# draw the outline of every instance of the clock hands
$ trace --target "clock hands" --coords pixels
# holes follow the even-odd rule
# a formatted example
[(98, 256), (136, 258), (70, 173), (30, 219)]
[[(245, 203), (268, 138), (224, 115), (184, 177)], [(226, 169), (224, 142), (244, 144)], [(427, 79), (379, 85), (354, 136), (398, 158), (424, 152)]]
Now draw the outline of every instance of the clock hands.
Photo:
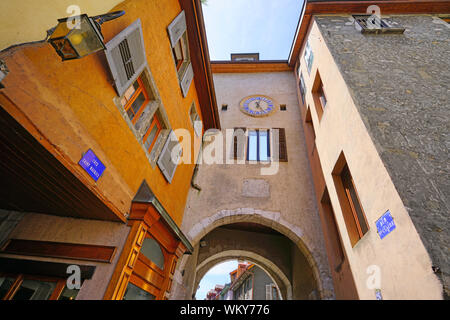
[(260, 104), (261, 100), (257, 100), (255, 101), (256, 103), (256, 107), (257, 109), (261, 109), (261, 108)]

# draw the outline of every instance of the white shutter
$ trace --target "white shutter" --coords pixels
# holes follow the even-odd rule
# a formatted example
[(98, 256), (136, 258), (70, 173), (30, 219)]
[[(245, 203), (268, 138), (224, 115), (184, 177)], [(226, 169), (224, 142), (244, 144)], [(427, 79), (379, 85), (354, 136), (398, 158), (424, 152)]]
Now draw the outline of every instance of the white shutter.
[(202, 135), (202, 121), (200, 120), (198, 115), (196, 115), (194, 123), (194, 130), (195, 134), (199, 137)]
[(183, 97), (186, 97), (187, 94), (194, 75), (192, 65), (193, 64), (189, 63), (188, 67), (187, 67), (180, 84), (182, 89)]
[(138, 19), (122, 31), (106, 44), (106, 56), (115, 84), (118, 95), (122, 96), (126, 89), (128, 89), (142, 72), (147, 64), (143, 38), (142, 28), (140, 19)]
[(266, 290), (266, 300), (272, 300), (272, 285), (268, 284), (270, 285), (267, 285), (265, 286)]
[(171, 183), (181, 155), (182, 149), (176, 136), (174, 132), (171, 130), (168, 136), (157, 163), (164, 176), (169, 183)]
[(168, 31), (171, 44), (173, 48), (186, 30), (186, 26), (185, 13), (183, 10), (171, 23), (168, 27)]

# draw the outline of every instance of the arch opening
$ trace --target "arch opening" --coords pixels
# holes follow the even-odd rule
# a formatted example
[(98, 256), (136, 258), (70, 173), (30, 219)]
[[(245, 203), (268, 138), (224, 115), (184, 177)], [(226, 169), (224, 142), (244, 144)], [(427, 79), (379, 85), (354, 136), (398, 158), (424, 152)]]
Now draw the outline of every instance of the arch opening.
[[(332, 281), (327, 277), (328, 271), (326, 261), (321, 261), (322, 257), (316, 251), (313, 244), (305, 244), (302, 231), (298, 226), (294, 226), (280, 218), (280, 214), (276, 212), (268, 212), (260, 210), (246, 209), (238, 209), (236, 210), (223, 210), (208, 218), (204, 219), (191, 227), (187, 233), (198, 250), (198, 254), (191, 257), (185, 256), (180, 261), (178, 271), (183, 272), (188, 271), (191, 275), (183, 279), (182, 285), (193, 293), (194, 285), (199, 283), (198, 276), (200, 276), (197, 267), (208, 258), (223, 251), (238, 250), (249, 252), (263, 257), (277, 265), (288, 280), (284, 282), (280, 280), (276, 283), (280, 289), (284, 287), (289, 288), (286, 283), (290, 283), (290, 295), (287, 290), (282, 296), (286, 299), (325, 299), (333, 297)], [(253, 239), (255, 234), (261, 236), (261, 234), (270, 233), (274, 236), (289, 244), (288, 250), (278, 250), (278, 257), (275, 253), (276, 258), (280, 259), (280, 252), (289, 252), (290, 258), (296, 261), (289, 266), (274, 259), (274, 253), (268, 254), (257, 250), (266, 247)], [(231, 234), (230, 228), (235, 232), (252, 233), (251, 241), (229, 241), (224, 247), (220, 240), (214, 239), (218, 232)], [(240, 244), (245, 243), (251, 246), (255, 244), (254, 248), (240, 248)], [(210, 252), (205, 253), (205, 247), (199, 244), (210, 246)], [(259, 262), (254, 259), (247, 257), (247, 260)], [(266, 266), (266, 271), (270, 272), (270, 268)]]

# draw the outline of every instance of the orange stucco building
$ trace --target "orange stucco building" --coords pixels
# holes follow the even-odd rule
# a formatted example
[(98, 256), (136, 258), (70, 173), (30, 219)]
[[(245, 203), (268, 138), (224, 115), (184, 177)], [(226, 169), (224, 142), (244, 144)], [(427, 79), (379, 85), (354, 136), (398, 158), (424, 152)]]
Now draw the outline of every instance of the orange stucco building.
[[(56, 284), (56, 289), (49, 293), (52, 299), (65, 296), (80, 299), (121, 299), (128, 294), (145, 294), (157, 299), (166, 299), (177, 259), (183, 254), (192, 251), (191, 245), (178, 227), (182, 220), (186, 199), (194, 169), (194, 161), (173, 166), (166, 159), (185, 137), (176, 136), (177, 129), (183, 128), (192, 136), (191, 155), (198, 153), (202, 132), (193, 127), (201, 121), (204, 130), (219, 127), (213, 86), (207, 65), (207, 50), (203, 21), (198, 17), (199, 1), (143, 1), (110, 1), (109, 12), (125, 11), (124, 15), (102, 25), (101, 29), (107, 49), (79, 59), (62, 61), (50, 44), (44, 41), (11, 47), (3, 51), (1, 57), (9, 71), (0, 95), (2, 127), (2, 216), (12, 222), (2, 236), (2, 266), (13, 262), (15, 272), (5, 267), (2, 275), (12, 283), (7, 294), (10, 299), (23, 290), (31, 279)], [(50, 274), (28, 274), (30, 264), (50, 263), (49, 271), (63, 265), (81, 264), (92, 271), (89, 276), (82, 270), (83, 283), (80, 290), (71, 294), (58, 282), (61, 272)], [(94, 166), (86, 168), (79, 164), (91, 153), (105, 168), (93, 178), (89, 172)], [(159, 247), (160, 263), (156, 263), (145, 253), (149, 246)], [(81, 11), (91, 9), (84, 4)], [(129, 56), (124, 58), (124, 47)]]

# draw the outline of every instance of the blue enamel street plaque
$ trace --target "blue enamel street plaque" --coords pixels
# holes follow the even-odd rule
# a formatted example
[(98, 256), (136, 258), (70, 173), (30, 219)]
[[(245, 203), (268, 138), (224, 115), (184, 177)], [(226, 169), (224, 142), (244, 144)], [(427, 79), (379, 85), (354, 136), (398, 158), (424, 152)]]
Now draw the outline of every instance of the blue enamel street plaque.
[(96, 181), (97, 181), (102, 174), (104, 172), (105, 168), (104, 164), (98, 159), (91, 149), (89, 149), (83, 156), (79, 163), (80, 166), (83, 167), (86, 172), (89, 173), (92, 178)]
[(396, 228), (393, 218), (391, 215), (390, 211), (388, 210), (376, 221), (377, 231), (380, 237), (380, 239), (382, 239)]

